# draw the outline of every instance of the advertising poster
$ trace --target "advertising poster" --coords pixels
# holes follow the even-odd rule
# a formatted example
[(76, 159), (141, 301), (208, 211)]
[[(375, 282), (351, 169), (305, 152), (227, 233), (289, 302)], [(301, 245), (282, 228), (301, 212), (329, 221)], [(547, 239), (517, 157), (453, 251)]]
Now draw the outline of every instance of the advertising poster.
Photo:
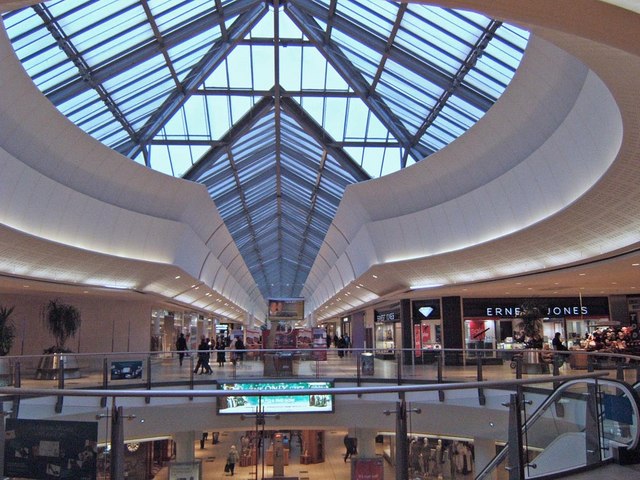
[(136, 360), (134, 361), (112, 361), (110, 369), (110, 379), (113, 380), (136, 379), (142, 379), (143, 371), (143, 360)]
[[(245, 331), (245, 348), (248, 350), (257, 350), (262, 347), (261, 342), (261, 331), (258, 329), (247, 328)], [(257, 352), (247, 352), (249, 358), (257, 355)]]
[(313, 342), (313, 358), (316, 360), (327, 360), (327, 333), (325, 328), (312, 328)]
[(183, 463), (173, 462), (169, 464), (169, 475), (168, 480), (201, 480), (201, 465), (200, 460), (196, 462), (185, 462)]
[(236, 383), (222, 383), (218, 385), (220, 389), (229, 391), (230, 395), (218, 398), (218, 414), (250, 414), (258, 411), (260, 405), (264, 413), (328, 413), (333, 412), (333, 396), (328, 394), (286, 395), (261, 396), (233, 395), (233, 390), (265, 390), (270, 391), (279, 390), (316, 389), (324, 389), (332, 387), (331, 381), (299, 381), (295, 382), (258, 382)]
[(421, 330), (420, 325), (414, 325), (414, 349), (415, 357), (420, 357), (421, 355), (421, 350), (422, 346), (421, 339)]
[(301, 298), (281, 298), (279, 299), (269, 299), (269, 318), (272, 321), (287, 320), (304, 320), (304, 300)]
[(383, 458), (368, 458), (370, 459), (362, 458), (352, 459), (352, 480), (383, 480), (384, 473)]
[[(311, 328), (300, 328), (295, 330), (296, 334), (296, 349), (307, 350), (313, 348), (313, 334)], [(308, 351), (302, 353), (308, 354)]]
[(427, 324), (423, 324), (422, 327), (422, 344), (425, 345), (431, 343), (432, 339), (431, 334), (431, 326)]
[(4, 476), (34, 479), (56, 479), (95, 480), (97, 473), (96, 467), (98, 422), (55, 421), (47, 420), (26, 420), (7, 418), (6, 425), (4, 454), (5, 458)]

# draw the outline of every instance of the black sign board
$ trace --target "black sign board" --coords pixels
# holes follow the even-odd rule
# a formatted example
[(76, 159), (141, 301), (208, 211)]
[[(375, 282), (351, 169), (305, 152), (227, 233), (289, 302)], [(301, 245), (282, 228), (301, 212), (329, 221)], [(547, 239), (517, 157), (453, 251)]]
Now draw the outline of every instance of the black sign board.
[(375, 322), (400, 322), (400, 307), (398, 303), (394, 305), (390, 306), (383, 310), (375, 310), (374, 313)]
[(414, 323), (418, 323), (423, 320), (436, 320), (441, 318), (440, 303), (440, 299), (431, 299), (427, 300), (420, 300), (412, 302), (412, 307), (413, 317)]
[(577, 317), (609, 317), (609, 306), (607, 297), (557, 297), (553, 298), (500, 298), (478, 299), (471, 298), (463, 300), (463, 317), (468, 318), (487, 318), (491, 317), (502, 318), (517, 318), (520, 313), (520, 307), (524, 304), (534, 304), (543, 307), (544, 316), (550, 318)]
[(97, 445), (97, 422), (8, 419), (6, 421), (5, 446), (4, 452), (5, 458), (4, 476), (37, 479), (54, 479), (95, 480), (97, 473), (96, 467)]

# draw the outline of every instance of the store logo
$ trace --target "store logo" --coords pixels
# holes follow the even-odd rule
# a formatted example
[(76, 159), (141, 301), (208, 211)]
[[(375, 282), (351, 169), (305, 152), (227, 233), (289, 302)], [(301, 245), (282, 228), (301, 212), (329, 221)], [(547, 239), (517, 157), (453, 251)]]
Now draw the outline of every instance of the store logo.
[(426, 318), (434, 311), (434, 308), (433, 307), (425, 306), (419, 308), (419, 312)]

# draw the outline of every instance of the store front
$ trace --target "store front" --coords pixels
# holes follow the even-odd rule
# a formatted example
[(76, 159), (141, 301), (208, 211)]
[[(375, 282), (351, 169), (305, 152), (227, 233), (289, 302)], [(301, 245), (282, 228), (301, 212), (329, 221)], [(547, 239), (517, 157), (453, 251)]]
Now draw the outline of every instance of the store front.
[(525, 348), (525, 342), (522, 321), (519, 317), (521, 306), (526, 303), (534, 302), (542, 307), (545, 314), (543, 321), (543, 342), (550, 345), (555, 333), (559, 332), (569, 348), (580, 345), (580, 341), (586, 337), (590, 331), (598, 326), (611, 323), (607, 297), (560, 297), (556, 298), (547, 298), (463, 299), (464, 339), (467, 359), (504, 357), (507, 353), (490, 352), (485, 350), (515, 350)]
[(401, 317), (399, 304), (395, 304), (383, 309), (374, 311), (375, 327), (375, 341), (374, 345), (375, 351), (375, 357), (383, 359), (391, 359), (395, 358), (396, 348), (401, 348), (401, 325), (400, 321)]
[(412, 301), (413, 339), (416, 359), (420, 359), (425, 362), (435, 361), (439, 351), (442, 349), (442, 329), (441, 308), (439, 299), (429, 299)]

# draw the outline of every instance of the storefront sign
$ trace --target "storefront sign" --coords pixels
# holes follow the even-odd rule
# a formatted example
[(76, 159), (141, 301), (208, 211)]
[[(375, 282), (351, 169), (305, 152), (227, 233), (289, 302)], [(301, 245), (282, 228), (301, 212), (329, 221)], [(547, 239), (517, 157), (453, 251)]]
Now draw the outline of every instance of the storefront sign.
[(393, 308), (395, 309), (383, 310), (374, 310), (375, 322), (396, 322), (400, 321), (400, 308)]
[(419, 323), (423, 320), (436, 320), (441, 318), (440, 301), (439, 299), (431, 299), (427, 300), (412, 301), (413, 323)]
[(544, 307), (544, 316), (549, 318), (591, 316), (609, 317), (608, 297), (562, 297), (560, 298), (537, 298), (533, 299), (521, 298), (489, 299), (463, 299), (464, 318), (480, 317), (513, 318), (520, 316), (522, 304), (533, 303)]

